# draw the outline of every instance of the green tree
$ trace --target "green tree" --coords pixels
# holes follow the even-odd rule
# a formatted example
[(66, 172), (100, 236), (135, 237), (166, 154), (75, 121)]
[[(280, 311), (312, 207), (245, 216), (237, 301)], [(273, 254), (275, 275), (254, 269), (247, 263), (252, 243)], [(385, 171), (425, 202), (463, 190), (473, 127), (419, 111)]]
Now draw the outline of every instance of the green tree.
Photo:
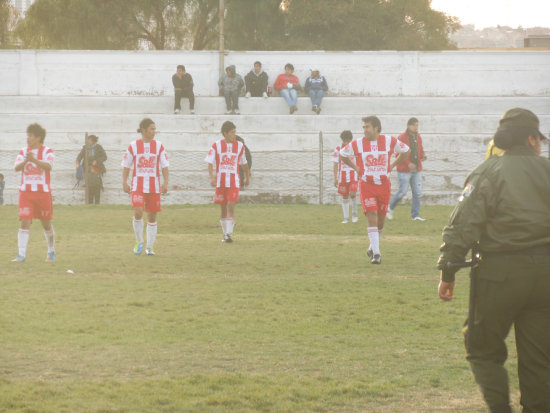
[(228, 0), (228, 17), (226, 23), (226, 35), (228, 46), (233, 49), (280, 50), (436, 50), (456, 48), (449, 39), (449, 35), (459, 27), (457, 19), (431, 9), (429, 0), (258, 0), (251, 5), (248, 0)]
[(14, 47), (14, 39), (12, 35), (16, 25), (19, 18), (19, 12), (11, 5), (9, 0), (0, 0), (0, 48), (5, 48), (3, 49)]
[(18, 33), (25, 47), (37, 48), (68, 49), (135, 49), (139, 47), (140, 40), (145, 41), (153, 48), (158, 50), (167, 49), (179, 49), (191, 37), (188, 26), (193, 19), (186, 13), (194, 10), (194, 3), (213, 2), (209, 0), (42, 0), (37, 0), (28, 10), (26, 17), (18, 27)]

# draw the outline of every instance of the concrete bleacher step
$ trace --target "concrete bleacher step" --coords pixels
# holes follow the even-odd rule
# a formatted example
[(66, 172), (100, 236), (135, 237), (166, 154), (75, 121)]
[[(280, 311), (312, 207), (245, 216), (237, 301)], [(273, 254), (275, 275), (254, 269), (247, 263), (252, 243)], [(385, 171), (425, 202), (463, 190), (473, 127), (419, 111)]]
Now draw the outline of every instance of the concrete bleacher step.
[[(345, 129), (358, 130), (361, 126), (361, 117), (346, 115), (260, 115), (204, 115), (180, 116), (163, 114), (153, 116), (159, 133), (207, 132), (217, 134), (224, 120), (232, 120), (237, 126), (237, 133), (262, 133), (279, 132), (296, 133), (302, 131), (322, 131), (326, 133), (338, 133)], [(42, 124), (48, 132), (65, 132), (69, 133), (84, 132), (102, 133), (121, 132), (135, 132), (143, 116), (134, 114), (25, 114), (0, 114), (0, 122), (4, 132), (17, 132), (24, 131), (28, 124), (35, 122)], [(421, 133), (471, 133), (477, 131), (481, 133), (495, 131), (501, 115), (470, 115), (466, 116), (450, 115), (418, 115)], [(409, 115), (380, 115), (382, 123), (382, 132), (394, 133), (404, 131)], [(541, 114), (539, 117), (544, 130), (550, 128), (550, 114)]]
[[(365, 116), (371, 114), (387, 115), (420, 116), (453, 114), (470, 115), (502, 115), (507, 109), (517, 106), (529, 108), (538, 114), (547, 113), (550, 106), (550, 97), (406, 97), (370, 97), (366, 96), (348, 97), (326, 96), (322, 104), (322, 115), (356, 115)], [(27, 113), (40, 114), (44, 113), (131, 114), (152, 115), (173, 113), (173, 96), (152, 97), (142, 96), (7, 96), (0, 96), (0, 113)], [(242, 113), (253, 115), (289, 115), (289, 109), (283, 98), (274, 96), (267, 99), (259, 98), (240, 98), (239, 105)], [(225, 101), (223, 97), (197, 97), (195, 107), (197, 115), (206, 115), (223, 114), (225, 110)], [(313, 114), (309, 97), (299, 97), (297, 115)], [(187, 99), (182, 99), (182, 116), (188, 115), (189, 107)]]

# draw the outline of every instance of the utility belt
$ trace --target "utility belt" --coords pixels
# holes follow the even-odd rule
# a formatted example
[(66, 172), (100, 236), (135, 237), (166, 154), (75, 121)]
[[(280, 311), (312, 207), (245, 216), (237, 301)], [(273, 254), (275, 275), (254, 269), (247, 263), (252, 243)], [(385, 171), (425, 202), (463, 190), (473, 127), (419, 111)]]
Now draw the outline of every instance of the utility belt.
[(550, 256), (550, 244), (543, 244), (545, 245), (536, 246), (518, 250), (502, 252), (482, 252), (482, 257), (488, 257), (510, 255), (517, 255), (526, 256), (541, 255), (545, 256), (546, 255)]

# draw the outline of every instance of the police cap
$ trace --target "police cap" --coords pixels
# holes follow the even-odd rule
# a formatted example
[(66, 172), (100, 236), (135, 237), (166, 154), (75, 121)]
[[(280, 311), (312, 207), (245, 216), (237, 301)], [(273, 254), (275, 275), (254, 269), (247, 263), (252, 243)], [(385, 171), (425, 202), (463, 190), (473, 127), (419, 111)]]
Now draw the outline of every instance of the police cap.
[(494, 136), (494, 142), (496, 146), (502, 149), (508, 149), (515, 145), (522, 144), (522, 141), (525, 131), (533, 136), (539, 135), (541, 140), (548, 139), (539, 131), (539, 119), (532, 111), (521, 108), (511, 108), (502, 117), (499, 122), (499, 127)]

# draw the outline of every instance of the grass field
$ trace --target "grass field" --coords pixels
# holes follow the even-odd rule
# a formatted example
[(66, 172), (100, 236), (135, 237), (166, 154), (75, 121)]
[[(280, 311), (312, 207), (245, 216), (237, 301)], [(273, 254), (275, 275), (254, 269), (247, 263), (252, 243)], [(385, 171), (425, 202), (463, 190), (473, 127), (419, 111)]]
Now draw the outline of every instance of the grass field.
[[(422, 207), (426, 222), (410, 221), (409, 206), (399, 206), (382, 237), (382, 266), (369, 265), (365, 252), (367, 244), (366, 223), (342, 225), (340, 206), (290, 205), (239, 205), (237, 209), (237, 224), (233, 244), (222, 244), (217, 206), (166, 206), (160, 215), (155, 257), (132, 255), (131, 209), (125, 206), (56, 206), (54, 220), (57, 236), (57, 263), (45, 263), (46, 247), (39, 221), (33, 224), (26, 263), (9, 263), (17, 250), (17, 207), (0, 207), (0, 384), (0, 412), (478, 412), (486, 411), (466, 361), (460, 333), (467, 310), (468, 283), (466, 271), (458, 274), (454, 300), (450, 304), (438, 301), (436, 264), (441, 231), (452, 208), (439, 206)], [(515, 352), (510, 338), (508, 364), (515, 407), (518, 399)]]

